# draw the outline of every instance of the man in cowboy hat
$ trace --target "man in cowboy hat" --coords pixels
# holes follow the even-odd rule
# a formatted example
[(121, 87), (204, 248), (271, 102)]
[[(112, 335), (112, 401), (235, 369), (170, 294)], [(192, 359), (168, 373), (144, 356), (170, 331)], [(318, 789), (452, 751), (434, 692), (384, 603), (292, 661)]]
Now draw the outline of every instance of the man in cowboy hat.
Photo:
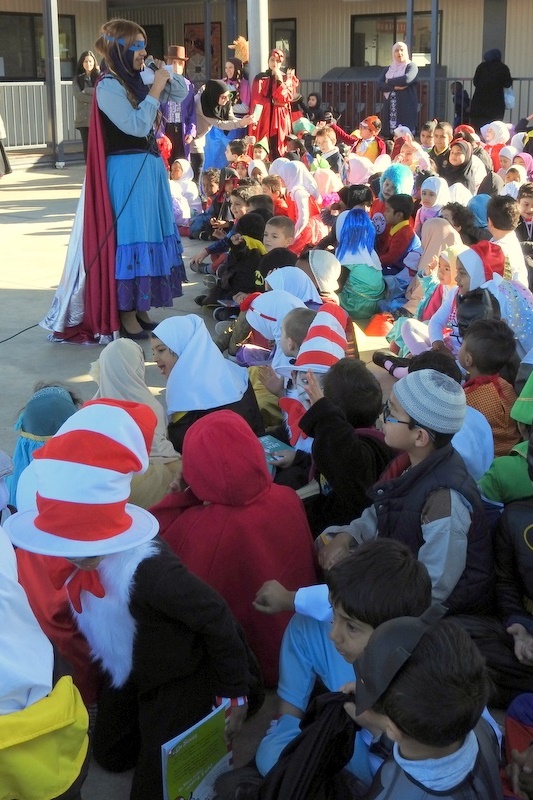
[[(169, 138), (172, 145), (172, 150), (169, 160), (169, 165), (178, 158), (184, 158), (189, 159), (189, 147), (196, 134), (196, 114), (194, 101), (195, 87), (188, 79), (183, 77), (188, 88), (188, 95), (180, 104), (170, 100), (161, 104), (161, 111), (163, 115), (164, 133)], [(166, 57), (167, 64), (172, 65), (174, 73), (183, 76), (188, 59), (183, 45), (169, 45)]]

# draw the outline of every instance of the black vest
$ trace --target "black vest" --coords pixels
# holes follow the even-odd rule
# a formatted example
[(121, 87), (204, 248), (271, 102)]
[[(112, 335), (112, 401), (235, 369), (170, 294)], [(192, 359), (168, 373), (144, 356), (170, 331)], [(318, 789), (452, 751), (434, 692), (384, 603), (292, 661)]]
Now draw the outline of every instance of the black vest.
[(159, 150), (156, 141), (155, 134), (152, 129), (146, 137), (137, 137), (126, 133), (119, 128), (109, 119), (104, 112), (100, 112), (104, 131), (105, 143), (105, 155), (125, 153), (140, 153), (145, 152), (153, 155), (159, 157)]
[(491, 534), (478, 489), (468, 472), (462, 458), (450, 444), (435, 451), (426, 459), (397, 478), (380, 482), (369, 491), (377, 515), (378, 535), (404, 542), (416, 556), (423, 544), (421, 524), (421, 512), (429, 495), (441, 488), (453, 489), (460, 493), (472, 507), (472, 521), (468, 534), (466, 566), (458, 582), (444, 604), (453, 613), (484, 614), (491, 613), (493, 605), (493, 588), (494, 560)]

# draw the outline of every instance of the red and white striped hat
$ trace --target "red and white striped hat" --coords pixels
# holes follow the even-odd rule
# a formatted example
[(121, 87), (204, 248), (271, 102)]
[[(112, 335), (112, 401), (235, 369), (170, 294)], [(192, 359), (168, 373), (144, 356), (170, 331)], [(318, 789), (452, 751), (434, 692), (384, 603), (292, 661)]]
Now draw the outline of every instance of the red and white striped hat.
[(305, 371), (310, 370), (316, 373), (325, 373), (338, 361), (346, 355), (347, 341), (345, 329), (348, 319), (347, 312), (335, 303), (330, 302), (322, 305), (318, 311), (299, 350), (293, 369), (299, 371)]
[(21, 511), (8, 518), (4, 526), (13, 544), (32, 552), (48, 555), (76, 558), (106, 555), (128, 549), (152, 539), (158, 533), (159, 523), (148, 511), (128, 503), (133, 474), (146, 472), (149, 465), (149, 453), (156, 424), (156, 417), (152, 409), (144, 404), (110, 399), (99, 399), (87, 403), (64, 423), (56, 434), (34, 455), (34, 459), (28, 470), (33, 470), (36, 501), (36, 509)]

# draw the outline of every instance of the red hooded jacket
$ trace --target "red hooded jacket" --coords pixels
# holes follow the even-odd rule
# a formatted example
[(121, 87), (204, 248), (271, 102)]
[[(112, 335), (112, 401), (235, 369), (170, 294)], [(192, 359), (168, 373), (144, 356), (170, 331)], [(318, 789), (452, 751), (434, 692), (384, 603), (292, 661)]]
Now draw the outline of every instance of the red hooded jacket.
[(292, 489), (274, 484), (270, 475), (262, 445), (242, 418), (232, 411), (222, 410), (211, 414), (194, 423), (185, 435), (183, 450), (183, 476), (190, 488), (182, 493), (169, 495), (151, 510), (160, 523), (160, 534), (188, 568), (218, 591), (225, 599), (234, 615), (244, 629), (250, 646), (260, 661), (267, 687), (277, 686), (279, 654), (282, 637), (290, 614), (266, 615), (254, 610), (253, 603), (257, 592), (265, 581), (275, 579), (291, 590), (317, 582), (314, 545), (302, 503)]

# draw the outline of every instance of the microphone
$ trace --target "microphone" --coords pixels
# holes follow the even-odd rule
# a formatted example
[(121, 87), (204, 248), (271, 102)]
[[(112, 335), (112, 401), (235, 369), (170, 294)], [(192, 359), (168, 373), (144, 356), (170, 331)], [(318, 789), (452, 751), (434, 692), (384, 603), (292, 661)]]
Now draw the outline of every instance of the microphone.
[(152, 56), (148, 56), (144, 61), (145, 68), (148, 68), (155, 72), (159, 69)]

